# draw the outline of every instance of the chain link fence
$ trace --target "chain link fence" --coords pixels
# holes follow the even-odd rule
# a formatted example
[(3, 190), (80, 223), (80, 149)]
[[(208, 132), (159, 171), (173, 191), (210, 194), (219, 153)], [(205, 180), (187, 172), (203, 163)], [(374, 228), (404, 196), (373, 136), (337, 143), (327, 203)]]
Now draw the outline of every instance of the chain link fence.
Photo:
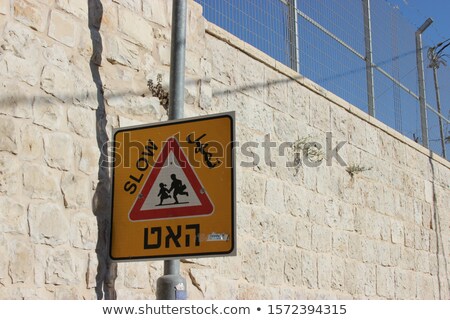
[[(450, 76), (449, 67), (442, 65), (436, 70), (439, 86), (440, 104), (437, 103), (433, 69), (428, 67), (427, 50), (435, 45), (423, 33), (423, 48), (427, 122), (421, 117), (416, 37), (416, 28), (403, 17), (397, 9), (384, 0), (196, 0), (203, 8), (205, 18), (252, 45), (368, 113), (410, 138), (426, 146), (439, 155), (445, 155), (450, 159), (450, 150), (445, 154), (445, 146), (449, 147), (450, 125)], [(421, 130), (422, 123), (426, 123), (426, 134)]]

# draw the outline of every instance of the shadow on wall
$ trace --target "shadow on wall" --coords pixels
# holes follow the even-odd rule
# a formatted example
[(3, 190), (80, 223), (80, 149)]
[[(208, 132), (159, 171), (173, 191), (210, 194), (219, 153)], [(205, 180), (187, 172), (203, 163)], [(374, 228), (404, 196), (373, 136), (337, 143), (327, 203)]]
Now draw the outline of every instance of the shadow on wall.
[(117, 264), (111, 261), (108, 253), (110, 218), (110, 208), (111, 210), (110, 197), (111, 183), (107, 167), (100, 165), (106, 162), (108, 136), (106, 129), (107, 122), (106, 117), (105, 104), (102, 79), (100, 75), (99, 66), (101, 65), (103, 48), (101, 35), (99, 31), (101, 25), (103, 14), (103, 6), (101, 0), (88, 0), (89, 19), (88, 21), (93, 52), (90, 61), (90, 67), (92, 78), (96, 86), (96, 94), (98, 106), (96, 112), (96, 134), (97, 144), (100, 152), (98, 178), (98, 184), (93, 199), (93, 211), (97, 219), (98, 233), (98, 238), (96, 247), (96, 251), (98, 263), (96, 281), (96, 291), (97, 299), (116, 299), (115, 282), (117, 275)]

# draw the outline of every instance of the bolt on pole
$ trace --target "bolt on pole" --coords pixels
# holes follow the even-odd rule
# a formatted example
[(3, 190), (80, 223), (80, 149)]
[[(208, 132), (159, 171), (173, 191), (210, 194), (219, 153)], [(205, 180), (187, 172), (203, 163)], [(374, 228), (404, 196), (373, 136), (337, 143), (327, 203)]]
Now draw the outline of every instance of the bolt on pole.
[[(180, 119), (184, 117), (184, 98), (185, 74), (186, 29), (187, 0), (173, 0), (171, 40), (171, 54), (169, 100), (169, 120)], [(156, 299), (160, 300), (183, 300), (187, 299), (186, 280), (180, 274), (180, 262), (178, 259), (164, 260), (164, 275), (157, 279)]]
[(419, 90), (419, 95), (420, 111), (421, 121), (422, 141), (422, 145), (427, 148), (429, 144), (428, 141), (428, 130), (426, 106), (425, 85), (424, 75), (423, 56), (422, 49), (423, 51), (422, 40), (422, 33), (432, 24), (433, 20), (429, 17), (423, 24), (415, 33), (416, 47), (416, 57), (418, 74)]

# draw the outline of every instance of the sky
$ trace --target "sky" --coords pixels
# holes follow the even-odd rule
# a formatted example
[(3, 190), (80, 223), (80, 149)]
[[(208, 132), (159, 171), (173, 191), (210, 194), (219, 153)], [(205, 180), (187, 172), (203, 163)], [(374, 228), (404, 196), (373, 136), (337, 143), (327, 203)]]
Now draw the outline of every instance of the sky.
[(433, 24), (426, 30), (427, 36), (430, 40), (435, 41), (436, 44), (449, 38), (450, 38), (450, 0), (387, 0), (392, 4), (398, 6), (402, 15), (417, 28), (429, 17), (433, 19)]

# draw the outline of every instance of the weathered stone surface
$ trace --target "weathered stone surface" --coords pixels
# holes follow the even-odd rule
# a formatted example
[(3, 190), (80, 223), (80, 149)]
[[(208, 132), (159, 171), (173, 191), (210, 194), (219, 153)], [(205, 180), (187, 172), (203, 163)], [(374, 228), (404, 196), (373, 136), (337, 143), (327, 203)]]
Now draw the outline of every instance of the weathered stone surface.
[(85, 143), (81, 145), (81, 157), (79, 161), (79, 169), (83, 172), (87, 174), (91, 174), (98, 171), (99, 160), (100, 154), (99, 147), (95, 144), (91, 144)]
[(139, 60), (139, 51), (138, 47), (134, 44), (125, 40), (123, 40), (118, 37), (110, 36), (105, 39), (106, 44), (105, 47), (106, 58), (110, 63), (114, 64), (118, 64), (131, 67), (134, 69), (139, 70), (140, 61)]
[(46, 26), (48, 9), (44, 6), (40, 4), (34, 2), (32, 3), (28, 1), (24, 0), (18, 0), (14, 2), (14, 15), (17, 20), (32, 28), (38, 31), (43, 32)]
[(70, 47), (74, 47), (78, 43), (79, 33), (79, 28), (75, 20), (71, 16), (56, 10), (52, 10), (50, 17), (50, 23), (48, 32), (48, 36)]
[(50, 245), (54, 247), (68, 242), (69, 223), (64, 211), (63, 207), (56, 204), (43, 202), (32, 202), (28, 209), (28, 219), (30, 227), (30, 234), (32, 239), (37, 243)]
[(42, 71), (41, 82), (41, 88), (46, 92), (52, 95), (65, 102), (69, 100), (73, 97), (74, 85), (70, 75), (68, 76), (67, 72), (65, 72), (59, 68), (51, 65), (46, 65)]
[(8, 0), (0, 0), (0, 14), (7, 15), (10, 13), (10, 1)]
[(88, 258), (88, 266), (86, 274), (86, 285), (88, 289), (95, 288), (97, 285), (97, 278), (96, 280), (98, 269), (98, 262), (97, 255), (94, 253), (89, 253)]
[(33, 103), (33, 122), (36, 124), (44, 127), (51, 130), (56, 130), (61, 129), (66, 126), (67, 119), (65, 106), (57, 100), (51, 97), (36, 97)]
[(69, 170), (73, 168), (74, 164), (74, 145), (73, 141), (72, 136), (66, 133), (58, 133), (57, 132), (53, 133), (43, 134), (44, 143), (45, 159), (48, 165), (51, 167), (64, 170)]
[(69, 127), (76, 133), (82, 137), (91, 138), (95, 137), (96, 133), (96, 115), (95, 111), (89, 109), (78, 107), (73, 107), (68, 109), (68, 123)]
[(46, 258), (45, 273), (45, 284), (62, 285), (74, 285), (82, 281), (82, 279), (78, 277), (77, 270), (77, 264), (74, 257), (69, 250), (65, 249), (58, 249), (53, 251), (50, 256)]
[(317, 287), (317, 256), (313, 253), (311, 253), (307, 251), (302, 251), (301, 261), (302, 269), (302, 282), (304, 286), (310, 289), (316, 289)]
[(317, 252), (330, 252), (332, 247), (332, 232), (330, 228), (321, 226), (314, 225), (312, 228), (312, 249), (316, 251)]
[(5, 93), (0, 110), (0, 114), (10, 115), (17, 118), (31, 118), (32, 114), (32, 108), (33, 96), (29, 95), (30, 87), (26, 85), (19, 84), (11, 82), (4, 82), (0, 84), (0, 89)]
[(127, 264), (125, 271), (124, 283), (125, 287), (129, 288), (138, 289), (142, 289), (148, 287), (149, 282), (147, 266), (145, 262), (139, 262), (137, 263)]
[(282, 213), (286, 211), (285, 205), (285, 201), (283, 191), (284, 187), (282, 181), (274, 179), (269, 179), (266, 184), (265, 201), (265, 206), (269, 208), (278, 213)]
[(23, 205), (14, 201), (10, 197), (4, 196), (0, 196), (0, 232), (18, 234), (27, 234), (28, 232), (27, 216), (26, 211)]
[(71, 228), (70, 232), (71, 242), (74, 247), (88, 250), (96, 248), (98, 237), (98, 230), (97, 221), (95, 217), (92, 213), (85, 212), (81, 212), (74, 215), (71, 220)]
[(91, 206), (92, 191), (92, 187), (90, 179), (84, 175), (74, 175), (68, 172), (64, 172), (62, 175), (61, 186), (61, 190), (64, 197), (64, 204), (66, 208), (87, 208)]
[(0, 152), (0, 193), (10, 195), (16, 195), (21, 193), (22, 185), (22, 165), (17, 157), (9, 153)]
[(12, 118), (2, 116), (0, 119), (0, 150), (10, 152), (16, 154), (18, 150), (17, 142), (18, 138), (18, 128), (16, 122)]
[(86, 1), (72, 0), (56, 0), (56, 3), (57, 7), (63, 10), (76, 16), (81, 19), (87, 20), (88, 18), (88, 2)]
[(59, 184), (60, 178), (60, 174), (57, 170), (53, 170), (43, 165), (29, 164), (25, 164), (23, 167), (23, 182), (24, 188), (30, 196), (34, 199), (61, 199), (61, 193)]
[(8, 243), (9, 250), (8, 255), (10, 257), (10, 261), (8, 271), (9, 276), (11, 279), (13, 284), (20, 283), (25, 283), (30, 284), (33, 278), (33, 250), (31, 245), (25, 241), (23, 241), (27, 238), (23, 238), (20, 240), (16, 239)]
[(151, 25), (144, 19), (141, 16), (126, 9), (119, 9), (119, 30), (125, 34), (130, 37), (130, 41), (131, 41), (146, 48), (151, 48), (154, 40), (153, 35), (153, 29)]
[[(113, 0), (113, 2), (117, 3), (126, 8), (136, 11), (140, 11), (142, 7), (142, 0)], [(144, 3), (146, 2), (145, 0)], [(153, 2), (152, 0), (151, 2)]]
[[(0, 234), (0, 253), (3, 258), (4, 256), (4, 258), (0, 260), (0, 284), (4, 286), (10, 285), (11, 284), (11, 280), (9, 276), (8, 277), (9, 256), (6, 238), (4, 234)], [(0, 291), (0, 297), (3, 298), (8, 298), (5, 296)]]
[(145, 18), (160, 25), (164, 27), (168, 27), (170, 17), (168, 16), (167, 5), (167, 1), (163, 0), (155, 0), (151, 1), (143, 1), (143, 14)]

